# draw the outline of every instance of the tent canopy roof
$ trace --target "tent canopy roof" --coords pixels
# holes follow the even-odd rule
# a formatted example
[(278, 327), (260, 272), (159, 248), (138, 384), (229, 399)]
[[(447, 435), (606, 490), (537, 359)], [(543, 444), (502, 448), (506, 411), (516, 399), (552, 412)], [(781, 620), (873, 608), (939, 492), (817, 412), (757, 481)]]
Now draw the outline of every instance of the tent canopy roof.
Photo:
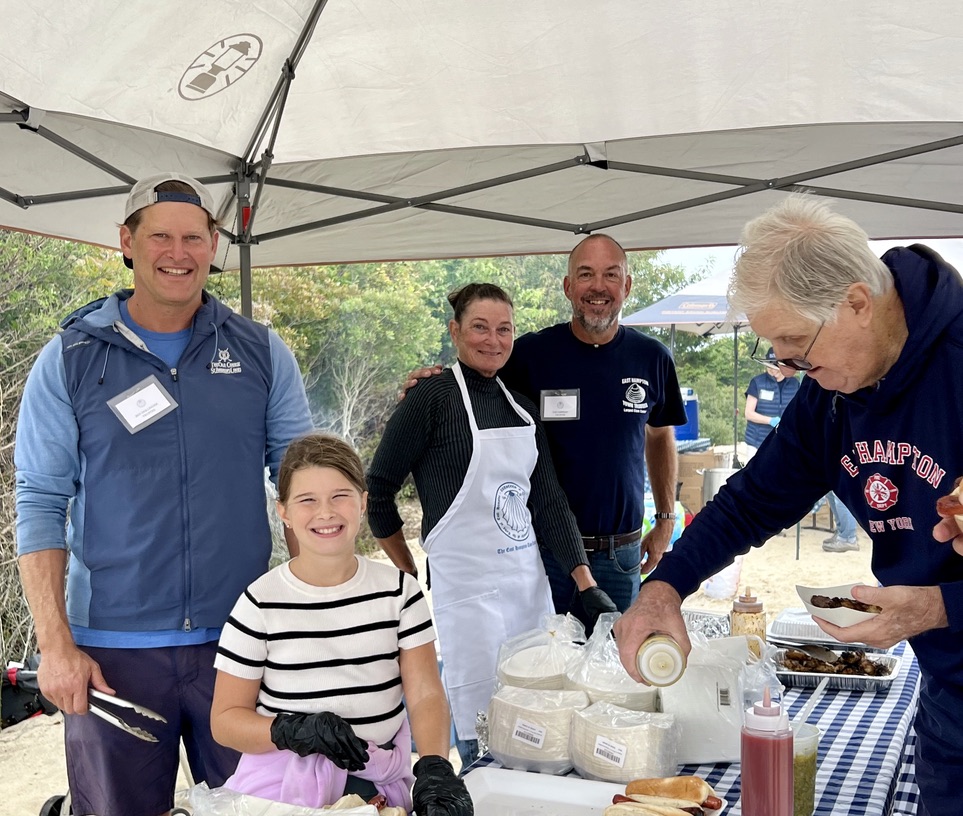
[[(568, 251), (585, 232), (606, 231), (630, 249), (735, 243), (742, 225), (788, 191), (804, 188), (841, 199), (839, 207), (877, 238), (963, 236), (963, 7), (932, 0), (865, 6), (855, 3), (738, 0), (698, 10), (672, 0), (597, 0), (499, 0), (451, 5), (450, 0), (292, 0), (241, 5), (233, 0), (172, 0), (162, 3), (0, 1), (0, 225), (115, 247), (124, 197), (134, 179), (165, 170), (185, 172), (209, 183), (224, 213), (223, 268), (272, 265)], [(239, 200), (257, 206), (246, 235)]]

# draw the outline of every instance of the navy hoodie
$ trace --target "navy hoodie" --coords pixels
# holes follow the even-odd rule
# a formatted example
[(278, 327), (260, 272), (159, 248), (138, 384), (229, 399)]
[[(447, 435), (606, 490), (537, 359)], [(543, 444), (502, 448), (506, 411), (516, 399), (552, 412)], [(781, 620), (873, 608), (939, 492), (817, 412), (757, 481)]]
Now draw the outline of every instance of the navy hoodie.
[[(883, 256), (904, 306), (909, 335), (898, 359), (879, 384), (848, 395), (825, 390), (807, 378), (779, 424), (747, 466), (733, 476), (696, 518), (650, 578), (669, 583), (685, 598), (706, 578), (742, 554), (803, 517), (818, 499), (831, 490), (844, 502), (873, 541), (872, 570), (882, 585), (940, 586), (950, 627), (926, 632), (911, 639), (924, 676), (923, 704), (960, 722), (963, 703), (963, 559), (950, 545), (933, 540), (932, 529), (939, 519), (935, 509), (937, 498), (951, 491), (956, 478), (963, 475), (963, 284), (958, 273), (927, 247), (893, 248)], [(963, 752), (963, 725), (957, 725), (959, 741), (955, 741), (956, 754)]]

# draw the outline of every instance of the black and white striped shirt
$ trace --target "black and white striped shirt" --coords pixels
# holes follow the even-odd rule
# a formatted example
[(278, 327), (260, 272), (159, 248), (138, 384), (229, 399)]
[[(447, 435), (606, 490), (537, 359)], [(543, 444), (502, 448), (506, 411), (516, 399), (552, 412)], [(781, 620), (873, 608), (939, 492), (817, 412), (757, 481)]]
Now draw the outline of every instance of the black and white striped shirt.
[(396, 734), (404, 718), (399, 660), (400, 649), (411, 649), (435, 640), (429, 609), (417, 581), (393, 566), (358, 557), (358, 572), (346, 583), (333, 587), (316, 587), (296, 578), (286, 562), (252, 583), (237, 602), (222, 632), (214, 667), (233, 676), (261, 681), (256, 711), (269, 716), (282, 712), (333, 711), (344, 718), (361, 738), (383, 744)]

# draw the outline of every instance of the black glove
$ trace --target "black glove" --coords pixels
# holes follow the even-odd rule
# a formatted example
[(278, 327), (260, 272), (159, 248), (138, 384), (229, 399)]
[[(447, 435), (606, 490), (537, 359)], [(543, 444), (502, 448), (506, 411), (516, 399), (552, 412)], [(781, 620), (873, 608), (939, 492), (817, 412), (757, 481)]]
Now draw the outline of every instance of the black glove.
[(330, 759), (337, 767), (353, 772), (363, 769), (369, 758), (365, 742), (358, 737), (347, 722), (335, 713), (330, 712), (278, 714), (271, 726), (271, 740), (278, 748), (290, 750), (303, 757), (313, 754), (320, 754)]
[(472, 800), (462, 779), (456, 776), (449, 761), (441, 756), (429, 755), (421, 758), (414, 764), (413, 771), (416, 778), (412, 791), (413, 806), (417, 816), (473, 816), (474, 812)]
[(593, 625), (601, 614), (606, 613), (617, 612), (618, 610), (616, 606), (609, 596), (603, 590), (597, 586), (593, 586), (584, 590), (579, 593), (579, 598), (587, 618)]

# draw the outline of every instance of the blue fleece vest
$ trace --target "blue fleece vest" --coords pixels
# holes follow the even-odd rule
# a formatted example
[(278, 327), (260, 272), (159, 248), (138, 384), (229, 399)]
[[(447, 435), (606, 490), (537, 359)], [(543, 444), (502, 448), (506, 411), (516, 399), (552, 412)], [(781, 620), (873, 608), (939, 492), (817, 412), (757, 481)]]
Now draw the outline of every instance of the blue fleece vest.
[[(65, 377), (79, 427), (83, 477), (72, 507), (68, 536), (71, 558), (68, 582), (68, 616), (71, 624), (124, 631), (221, 627), (242, 590), (267, 569), (271, 548), (264, 487), (266, 434), (265, 419), (272, 375), (268, 330), (208, 298), (195, 317), (191, 338), (175, 370), (169, 369), (157, 356), (139, 348), (112, 327), (96, 326), (81, 317), (62, 334)], [(154, 374), (178, 405), (177, 409), (132, 435), (107, 406), (108, 400), (138, 384)]]

